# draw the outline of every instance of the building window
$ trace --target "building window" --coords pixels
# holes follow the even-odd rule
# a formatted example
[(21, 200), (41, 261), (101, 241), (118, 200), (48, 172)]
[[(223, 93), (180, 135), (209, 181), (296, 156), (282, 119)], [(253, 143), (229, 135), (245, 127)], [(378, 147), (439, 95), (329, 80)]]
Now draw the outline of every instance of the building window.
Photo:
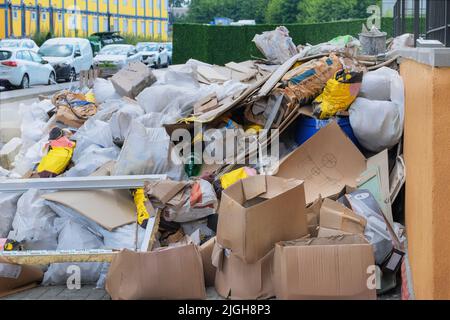
[(68, 29), (71, 30), (75, 30), (77, 29), (77, 25), (76, 16), (74, 15), (69, 15), (68, 24)]
[(115, 19), (114, 20), (114, 31), (119, 31), (119, 22), (117, 18)]
[(146, 32), (146, 23), (147, 22), (143, 21), (141, 23), (141, 34), (142, 32), (145, 36)]
[(135, 34), (136, 36), (137, 32), (137, 22), (135, 19), (133, 22), (133, 34)]
[(153, 35), (154, 33), (154, 25), (153, 21), (150, 21), (150, 34)]
[(124, 33), (128, 33), (128, 21), (129, 20), (125, 19), (123, 21), (123, 30), (122, 30)]
[(32, 20), (36, 20), (36, 13), (34, 12), (31, 13), (31, 18)]
[(103, 31), (108, 31), (108, 19), (109, 18), (105, 17), (103, 19)]
[(145, 0), (141, 0), (140, 2), (140, 6), (143, 10), (145, 6)]
[(47, 20), (47, 15), (45, 12), (41, 14), (42, 20), (45, 21)]
[(62, 14), (60, 13), (57, 14), (58, 21), (61, 21), (62, 19)]
[(158, 23), (158, 34), (161, 34), (162, 29), (161, 28), (161, 24), (162, 24), (160, 20)]
[(123, 6), (127, 6), (127, 0), (123, 0), (122, 4), (123, 2)]
[(160, 9), (161, 9), (161, 0), (157, 0), (157, 8)]
[(88, 23), (87, 16), (82, 16), (82, 30), (86, 32), (88, 31)]
[(94, 32), (98, 32), (99, 31), (98, 28), (98, 17), (94, 17), (92, 18), (93, 30)]
[(117, 6), (118, 6), (118, 0), (114, 0), (114, 5)]
[(18, 19), (18, 10), (16, 9), (14, 10), (13, 11), (13, 16), (14, 20)]

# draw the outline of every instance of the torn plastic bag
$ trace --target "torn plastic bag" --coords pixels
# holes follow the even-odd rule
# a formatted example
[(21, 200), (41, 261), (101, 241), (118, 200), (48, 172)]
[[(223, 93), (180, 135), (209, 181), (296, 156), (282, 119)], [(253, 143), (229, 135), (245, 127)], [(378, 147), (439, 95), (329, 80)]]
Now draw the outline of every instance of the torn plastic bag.
[(46, 150), (45, 146), (48, 142), (48, 138), (44, 137), (39, 142), (35, 143), (25, 151), (22, 154), (22, 151), (16, 156), (14, 161), (15, 165), (12, 171), (13, 172), (21, 176), (25, 175), (29, 171), (34, 169), (39, 163), (44, 155)]
[(90, 175), (103, 165), (110, 161), (117, 159), (120, 152), (120, 149), (116, 146), (108, 148), (103, 148), (97, 145), (91, 145), (86, 148), (83, 154), (76, 161), (74, 166), (64, 173), (64, 176), (69, 177), (81, 177)]
[(125, 141), (112, 174), (115, 175), (129, 175), (152, 174), (167, 174), (170, 179), (177, 180), (181, 180), (185, 177), (184, 168), (181, 159), (174, 159), (171, 154), (172, 144), (168, 135), (164, 128), (146, 128), (138, 122), (133, 119), (129, 133)]
[(12, 228), (12, 224), (17, 208), (17, 203), (22, 193), (0, 193), (0, 238), (6, 238), (11, 230)]
[(111, 81), (100, 78), (97, 78), (94, 82), (94, 87), (93, 87), (95, 98), (97, 104), (101, 104), (107, 100), (114, 99), (119, 99), (120, 97), (115, 90), (113, 85)]
[(111, 129), (113, 140), (117, 145), (122, 145), (125, 139), (128, 134), (130, 126), (132, 120), (144, 115), (144, 111), (138, 104), (128, 103), (123, 106), (116, 112), (112, 116), (109, 122)]
[(252, 41), (254, 42), (257, 47), (264, 55), (268, 60), (276, 64), (282, 64), (286, 61), (293, 56), (298, 53), (296, 46), (293, 42), (291, 37), (289, 37), (289, 32), (287, 28), (283, 26), (281, 26), (274, 29), (276, 30), (264, 32), (260, 35), (255, 35)]
[(138, 95), (136, 99), (141, 107), (145, 110), (146, 113), (155, 112), (164, 113), (177, 114), (178, 119), (189, 115), (193, 110), (193, 106), (202, 96), (201, 90), (198, 88), (186, 87), (182, 87), (170, 84), (165, 85), (159, 84), (161, 85), (155, 85), (145, 89)]
[(50, 100), (43, 100), (38, 103), (34, 103), (30, 106), (31, 105), (27, 105), (21, 104), (19, 108), (19, 113), (22, 119), (21, 128), (21, 136), (24, 148), (27, 148), (34, 143), (40, 141), (46, 133), (47, 123), (49, 119), (48, 112), (54, 107)]
[(163, 119), (166, 118), (166, 114), (154, 112), (151, 112), (137, 118), (136, 121), (137, 121), (144, 125), (144, 127), (149, 128), (158, 128), (162, 127)]
[(42, 191), (34, 189), (30, 189), (19, 198), (17, 205), (17, 210), (12, 225), (13, 230), (9, 233), (8, 238), (19, 242), (24, 241), (26, 249), (33, 250), (38, 250), (43, 249), (52, 250), (56, 249), (57, 243), (57, 231), (54, 225), (54, 221), (57, 216), (46, 204), (44, 199), (39, 198), (43, 193)]
[(103, 148), (110, 148), (114, 146), (110, 125), (107, 123), (99, 120), (95, 120), (89, 119), (77, 132), (72, 138), (78, 142), (73, 155), (73, 161), (77, 162), (82, 155), (85, 154), (85, 150), (92, 145), (96, 145)]
[(374, 101), (363, 98), (357, 98), (349, 109), (350, 117), (350, 124), (357, 139), (362, 146), (368, 150), (375, 152), (380, 152), (387, 148), (391, 148), (399, 142), (403, 133), (403, 119), (400, 110), (400, 106), (390, 101)]
[(313, 56), (313, 55), (324, 54), (332, 52), (346, 52), (353, 57), (361, 48), (361, 44), (359, 40), (350, 35), (346, 35), (344, 36), (339, 36), (330, 40), (330, 41), (312, 46), (308, 45), (300, 49), (300, 57)]
[[(58, 237), (58, 243), (57, 250), (72, 250), (95, 249), (101, 249), (103, 244), (101, 240), (88, 230), (81, 225), (73, 221), (61, 218), (57, 218), (55, 224), (60, 231)], [(45, 272), (43, 282), (44, 285), (66, 285), (68, 279), (75, 271), (74, 266), (79, 268), (81, 279), (80, 278), (81, 284), (90, 284), (98, 281), (102, 267), (102, 263), (58, 263), (54, 264), (51, 264), (47, 271)]]
[(336, 73), (333, 78), (329, 79), (322, 93), (313, 101), (314, 115), (320, 119), (327, 119), (334, 116), (339, 112), (347, 110), (357, 97), (360, 89), (363, 76), (363, 72), (348, 72), (345, 70), (341, 70)]
[(212, 185), (207, 180), (199, 179), (192, 183), (189, 187), (185, 188), (169, 201), (163, 212), (164, 219), (168, 221), (183, 222), (187, 222), (197, 220), (216, 213), (218, 202), (216, 194)]
[(171, 84), (176, 86), (185, 87), (199, 88), (199, 83), (197, 77), (196, 65), (192, 64), (187, 64), (175, 67), (171, 67), (166, 71), (164, 75), (164, 79), (163, 84)]

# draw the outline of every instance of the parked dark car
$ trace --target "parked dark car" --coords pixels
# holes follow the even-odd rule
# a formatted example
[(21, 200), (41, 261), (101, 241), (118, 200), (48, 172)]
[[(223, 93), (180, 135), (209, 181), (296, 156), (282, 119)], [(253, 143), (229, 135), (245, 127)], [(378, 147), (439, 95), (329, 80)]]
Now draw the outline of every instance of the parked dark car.
[(124, 38), (120, 36), (119, 32), (115, 31), (111, 32), (99, 32), (91, 34), (88, 38), (91, 44), (92, 49), (95, 56), (104, 46), (114, 44), (125, 44), (125, 42)]

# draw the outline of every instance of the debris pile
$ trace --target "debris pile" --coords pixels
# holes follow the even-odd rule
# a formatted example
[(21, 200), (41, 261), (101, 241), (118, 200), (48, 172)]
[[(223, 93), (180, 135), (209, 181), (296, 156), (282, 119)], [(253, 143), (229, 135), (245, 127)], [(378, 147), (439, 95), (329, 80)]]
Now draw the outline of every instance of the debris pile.
[[(6, 144), (1, 150), (0, 215), (0, 295), (10, 294), (41, 281), (44, 285), (65, 284), (74, 265), (81, 269), (82, 283), (94, 283), (106, 289), (113, 299), (205, 299), (205, 287), (214, 286), (222, 297), (236, 299), (313, 299), (318, 298), (369, 299), (396, 286), (396, 276), (404, 254), (404, 228), (393, 220), (394, 203), (405, 181), (401, 163), (404, 110), (403, 85), (395, 60), (379, 62), (379, 56), (360, 56), (360, 42), (349, 35), (315, 46), (295, 47), (285, 27), (280, 28), (254, 37), (254, 41), (268, 59), (263, 61), (232, 62), (218, 66), (191, 59), (183, 65), (171, 66), (159, 79), (144, 65), (137, 63), (126, 66), (109, 80), (95, 79), (93, 88), (83, 87), (62, 91), (30, 106), (22, 106), (22, 135)], [(369, 269), (383, 281), (367, 287)], [(15, 269), (20, 275), (11, 281)], [(26, 265), (20, 273), (17, 265)]]

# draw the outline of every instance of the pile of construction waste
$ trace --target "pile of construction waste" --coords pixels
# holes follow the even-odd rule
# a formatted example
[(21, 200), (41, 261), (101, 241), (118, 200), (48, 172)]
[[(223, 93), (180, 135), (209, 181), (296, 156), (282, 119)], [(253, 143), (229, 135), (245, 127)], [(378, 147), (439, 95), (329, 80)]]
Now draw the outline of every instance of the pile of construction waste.
[(340, 37), (322, 45), (295, 47), (285, 27), (272, 31), (256, 36), (254, 41), (268, 59), (215, 66), (192, 59), (181, 65), (172, 66), (159, 78), (139, 62), (131, 63), (108, 80), (97, 78), (93, 86), (65, 90), (32, 105), (21, 105), (21, 135), (7, 143), (0, 152), (0, 248), (0, 295), (11, 294), (33, 283), (45, 285), (65, 285), (75, 266), (81, 269), (81, 284), (94, 283), (107, 290), (113, 299), (205, 299), (205, 287), (214, 287), (222, 297), (237, 299), (309, 299), (314, 298), (370, 299), (397, 286), (397, 276), (406, 251), (404, 227), (395, 221), (402, 187), (405, 181), (402, 148), (404, 112), (403, 84), (395, 59), (361, 55), (360, 41), (350, 36)]

